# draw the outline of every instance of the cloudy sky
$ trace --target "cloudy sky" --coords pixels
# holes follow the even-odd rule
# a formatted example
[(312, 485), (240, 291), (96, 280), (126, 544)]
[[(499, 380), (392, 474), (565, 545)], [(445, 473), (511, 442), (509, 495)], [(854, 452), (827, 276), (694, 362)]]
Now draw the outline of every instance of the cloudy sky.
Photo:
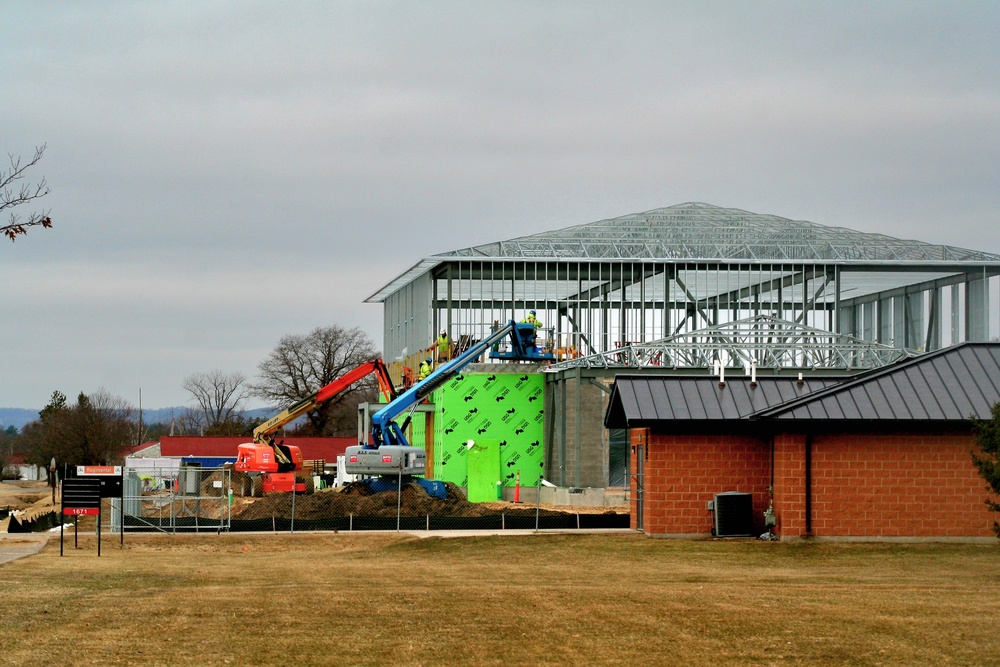
[(993, 2), (536, 2), (48, 2), (6, 1), (0, 32), (0, 155), (30, 156), (38, 144), (49, 146), (33, 175), (46, 177), (52, 191), (39, 207), (50, 211), (56, 227), (0, 244), (0, 406), (41, 408), (55, 389), (72, 396), (102, 388), (149, 408), (190, 404), (181, 382), (190, 374), (218, 369), (255, 378), (257, 366), (282, 336), (332, 324), (363, 328), (381, 345), (381, 306), (362, 302), (388, 280), (429, 254), (691, 201), (1000, 253), (1000, 4)]

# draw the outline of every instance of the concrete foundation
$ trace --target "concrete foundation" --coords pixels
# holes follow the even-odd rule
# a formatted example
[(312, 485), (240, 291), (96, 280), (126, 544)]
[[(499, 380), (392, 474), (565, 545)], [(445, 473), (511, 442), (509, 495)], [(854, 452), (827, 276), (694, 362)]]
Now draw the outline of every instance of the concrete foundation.
[[(625, 489), (619, 488), (543, 487), (521, 487), (520, 492), (520, 503), (531, 505), (539, 502), (539, 491), (541, 505), (551, 505), (590, 507), (610, 507), (622, 509), (627, 509), (629, 505)], [(503, 501), (514, 502), (515, 489), (505, 488), (503, 492)]]

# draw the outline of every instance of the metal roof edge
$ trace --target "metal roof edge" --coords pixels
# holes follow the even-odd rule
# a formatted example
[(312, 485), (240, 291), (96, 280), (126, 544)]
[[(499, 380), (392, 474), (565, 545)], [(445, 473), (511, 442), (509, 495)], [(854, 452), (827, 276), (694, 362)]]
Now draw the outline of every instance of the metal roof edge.
[(841, 383), (826, 387), (778, 406), (759, 411), (748, 416), (752, 420), (774, 418), (785, 412), (795, 409), (813, 401), (820, 400), (837, 393), (849, 391), (858, 386), (883, 377), (903, 371), (915, 365), (926, 363), (945, 355), (952, 354), (961, 349), (971, 347), (985, 347), (998, 345), (998, 343), (965, 341), (961, 343), (943, 348), (914, 357), (906, 358), (888, 366), (874, 369), (861, 373)]
[[(774, 391), (782, 384), (798, 382), (795, 376), (779, 375), (770, 375), (754, 379), (747, 376), (738, 376), (722, 381), (716, 376), (703, 374), (643, 373), (620, 373), (615, 376), (603, 423), (606, 428), (631, 428), (652, 426), (666, 420), (677, 426), (696, 424), (730, 424), (735, 420), (727, 417), (714, 417), (664, 420), (638, 416), (629, 418), (629, 408), (625, 404), (624, 396), (628, 395), (630, 401), (635, 393), (622, 391), (619, 387), (619, 380), (630, 386), (633, 381), (647, 382), (652, 381), (669, 381), (687, 384), (692, 383), (718, 385), (720, 389), (732, 385), (741, 385), (752, 388), (757, 386), (761, 392)], [(842, 376), (835, 374), (814, 374), (798, 388), (811, 395), (826, 387), (810, 388), (806, 385), (820, 382), (837, 382)], [(756, 412), (746, 412), (735, 419), (746, 424)], [(757, 420), (756, 424), (765, 423)]]
[(442, 263), (442, 260), (431, 257), (425, 257), (414, 264), (409, 268), (400, 273), (369, 296), (364, 299), (363, 303), (380, 303), (404, 286), (412, 282), (414, 278), (434, 268)]
[[(480, 244), (441, 253), (438, 257), (474, 257), (481, 260), (518, 259), (523, 260), (538, 259), (534, 254), (493, 257), (486, 254), (495, 252), (507, 245), (538, 243), (559, 243), (586, 244), (595, 240), (571, 234), (579, 230), (598, 229), (612, 224), (633, 223), (640, 225), (652, 225), (651, 218), (667, 214), (685, 215), (685, 211), (695, 211), (697, 215), (719, 215), (724, 219), (731, 216), (739, 217), (742, 222), (791, 224), (800, 228), (832, 233), (844, 233), (852, 237), (842, 242), (844, 246), (856, 245), (863, 242), (888, 244), (886, 247), (918, 249), (924, 252), (935, 250), (944, 256), (954, 253), (975, 255), (979, 258), (953, 259), (848, 259), (828, 257), (813, 257), (805, 259), (770, 257), (759, 260), (744, 257), (744, 261), (812, 263), (827, 263), (863, 264), (884, 262), (893, 266), (903, 262), (953, 264), (1000, 264), (1000, 255), (983, 251), (890, 236), (882, 233), (861, 231), (850, 227), (824, 225), (806, 220), (788, 218), (774, 214), (758, 213), (742, 209), (715, 205), (702, 202), (687, 202), (679, 204), (646, 210), (512, 238)], [(552, 258), (564, 261), (570, 259), (621, 259), (625, 260), (658, 259), (670, 261), (719, 261), (719, 257), (679, 257), (645, 258), (641, 256), (578, 257), (560, 255)], [(828, 237), (808, 238), (801, 240), (807, 245), (811, 243), (828, 244), (832, 242)], [(635, 243), (642, 245), (643, 241), (635, 239)], [(627, 237), (621, 242), (629, 244)]]

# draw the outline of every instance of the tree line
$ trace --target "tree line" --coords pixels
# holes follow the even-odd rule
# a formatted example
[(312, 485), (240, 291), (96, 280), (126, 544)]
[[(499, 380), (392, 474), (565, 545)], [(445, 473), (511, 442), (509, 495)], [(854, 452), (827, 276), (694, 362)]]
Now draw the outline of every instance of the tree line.
[[(192, 374), (182, 384), (194, 404), (170, 423), (143, 424), (140, 412), (130, 403), (101, 389), (91, 394), (80, 393), (72, 404), (62, 392), (56, 390), (36, 420), (24, 426), (19, 433), (15, 427), (0, 431), (0, 479), (10, 472), (10, 463), (18, 457), (34, 465), (48, 466), (51, 460), (70, 465), (114, 464), (121, 461), (130, 448), (165, 435), (234, 435), (250, 437), (261, 420), (249, 419), (243, 412), (250, 397), (260, 397), (272, 405), (289, 406), (307, 397), (346, 372), (379, 355), (372, 341), (359, 328), (345, 329), (336, 325), (316, 328), (307, 335), (287, 335), (258, 367), (259, 381), (252, 383), (241, 373), (216, 370)], [(33, 227), (53, 228), (49, 210), (33, 211), (22, 217), (20, 211), (35, 204), (51, 192), (45, 177), (32, 181), (28, 173), (41, 162), (47, 146), (43, 143), (28, 160), (8, 153), (9, 166), (0, 170), (0, 216), (0, 234), (14, 241)], [(356, 425), (355, 405), (376, 398), (377, 381), (368, 377), (310, 413), (291, 433), (307, 436), (350, 435)]]
[[(130, 449), (165, 435), (250, 436), (263, 419), (251, 419), (244, 414), (248, 401), (255, 396), (275, 406), (276, 412), (306, 398), (350, 370), (379, 355), (374, 343), (361, 329), (333, 326), (319, 327), (304, 335), (286, 335), (258, 366), (258, 380), (252, 383), (243, 373), (214, 370), (191, 374), (181, 384), (190, 395), (192, 404), (169, 423), (143, 424), (139, 410), (126, 400), (100, 389), (91, 394), (79, 393), (74, 404), (64, 394), (56, 390), (37, 418), (18, 431), (14, 426), (0, 432), (0, 477), (13, 474), (10, 465), (14, 459), (23, 459), (26, 463), (47, 467), (53, 458), (61, 465), (112, 465), (121, 463)], [(303, 421), (288, 429), (287, 434), (301, 436), (349, 436), (355, 434), (357, 404), (377, 399), (378, 385), (374, 376), (361, 380), (336, 397), (308, 413)]]

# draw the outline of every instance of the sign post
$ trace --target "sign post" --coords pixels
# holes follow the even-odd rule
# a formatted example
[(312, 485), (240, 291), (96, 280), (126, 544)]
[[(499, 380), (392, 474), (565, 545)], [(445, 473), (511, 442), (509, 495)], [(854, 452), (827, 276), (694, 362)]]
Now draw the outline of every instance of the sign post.
[[(92, 478), (77, 478), (63, 479), (62, 498), (62, 516), (74, 516), (75, 537), (77, 533), (79, 516), (97, 516), (98, 557), (100, 555), (100, 534), (101, 512), (100, 480)], [(63, 556), (63, 542), (64, 524), (60, 525), (60, 556)]]
[[(97, 516), (96, 534), (97, 538), (98, 558), (101, 554), (101, 507), (103, 498), (123, 498), (123, 471), (121, 466), (76, 466), (76, 477), (64, 479), (62, 497), (62, 516), (74, 516), (75, 540), (78, 539), (78, 516)], [(60, 529), (60, 555), (63, 556), (63, 525)], [(75, 548), (79, 544), (75, 541)]]

